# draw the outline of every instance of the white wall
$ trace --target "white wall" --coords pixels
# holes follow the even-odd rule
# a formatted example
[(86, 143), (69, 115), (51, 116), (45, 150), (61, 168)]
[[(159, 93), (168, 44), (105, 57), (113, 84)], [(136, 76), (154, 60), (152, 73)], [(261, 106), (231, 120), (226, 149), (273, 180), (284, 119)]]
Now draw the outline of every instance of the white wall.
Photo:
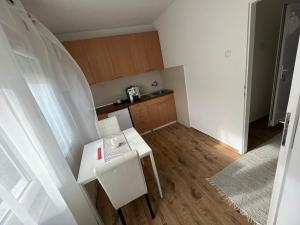
[(185, 82), (184, 67), (182, 66), (176, 66), (178, 67), (166, 68), (163, 72), (162, 70), (162, 75), (163, 87), (169, 89), (174, 90), (174, 95), (176, 107), (177, 117), (177, 121), (182, 124), (188, 127), (190, 127), (189, 113), (188, 108), (188, 104), (186, 86)]
[[(154, 27), (159, 31), (165, 66), (170, 67), (178, 65), (184, 65), (186, 78), (189, 106), (189, 110), (191, 126), (206, 133), (211, 136), (235, 148), (240, 152), (242, 151), (242, 143), (244, 103), (244, 89), (246, 66), (247, 33), (248, 19), (248, 0), (187, 0), (183, 1), (177, 0), (154, 22)], [(227, 57), (224, 55), (227, 51)]]
[[(158, 90), (162, 88), (162, 84), (163, 82), (161, 76), (161, 71), (155, 71), (133, 76), (129, 76), (122, 78), (109, 81), (97, 84), (91, 86), (91, 89), (96, 107), (112, 103), (119, 98), (127, 98), (126, 92), (126, 88), (132, 85), (136, 85), (136, 86), (140, 87), (141, 94), (147, 94)], [(159, 82), (157, 87), (153, 87), (152, 84), (155, 81)]]
[(254, 56), (253, 67), (251, 97), (250, 122), (257, 120), (269, 114), (273, 86), (276, 57), (279, 34), (281, 19), (281, 14), (283, 5), (281, 0), (264, 0), (264, 1), (257, 3), (256, 14), (256, 26), (255, 35)]

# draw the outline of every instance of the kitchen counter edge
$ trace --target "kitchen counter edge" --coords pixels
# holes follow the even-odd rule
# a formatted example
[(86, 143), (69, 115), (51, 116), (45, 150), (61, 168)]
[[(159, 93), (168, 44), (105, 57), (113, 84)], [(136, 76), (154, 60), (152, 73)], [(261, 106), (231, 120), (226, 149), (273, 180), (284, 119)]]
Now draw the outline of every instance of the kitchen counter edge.
[(138, 104), (143, 102), (147, 101), (164, 96), (169, 95), (174, 93), (174, 91), (173, 90), (169, 90), (171, 91), (155, 96), (146, 96), (148, 95), (142, 96), (140, 100), (133, 103), (125, 103), (118, 105), (116, 105), (112, 104), (100, 107), (96, 109), (96, 113), (97, 115), (104, 114), (112, 113), (113, 112), (127, 108), (132, 105)]

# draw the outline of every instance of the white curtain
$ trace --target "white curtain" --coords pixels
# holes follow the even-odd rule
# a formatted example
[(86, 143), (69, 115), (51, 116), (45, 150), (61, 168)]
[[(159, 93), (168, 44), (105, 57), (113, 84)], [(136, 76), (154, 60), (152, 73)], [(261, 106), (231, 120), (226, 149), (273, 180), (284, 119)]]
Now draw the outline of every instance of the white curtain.
[(81, 70), (56, 38), (38, 21), (26, 12), (18, 0), (13, 1), (0, 0), (0, 225), (37, 224), (71, 224), (97, 224), (85, 198), (76, 182), (83, 146), (88, 143), (98, 138), (94, 105), (88, 84)]

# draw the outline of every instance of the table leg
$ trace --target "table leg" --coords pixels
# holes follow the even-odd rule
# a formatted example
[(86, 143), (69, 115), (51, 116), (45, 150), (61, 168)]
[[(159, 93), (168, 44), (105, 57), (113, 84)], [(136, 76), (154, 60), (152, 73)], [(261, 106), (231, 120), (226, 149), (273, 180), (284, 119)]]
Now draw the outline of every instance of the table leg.
[(91, 209), (94, 216), (95, 216), (96, 220), (99, 225), (104, 225), (102, 218), (101, 218), (92, 202), (91, 201), (91, 200), (88, 193), (86, 188), (84, 184), (79, 184), (80, 187), (84, 196), (86, 199), (90, 208)]
[(152, 151), (150, 154), (150, 158), (154, 174), (157, 184), (161, 199), (162, 197), (163, 199), (163, 195), (159, 179), (156, 166), (154, 158)]

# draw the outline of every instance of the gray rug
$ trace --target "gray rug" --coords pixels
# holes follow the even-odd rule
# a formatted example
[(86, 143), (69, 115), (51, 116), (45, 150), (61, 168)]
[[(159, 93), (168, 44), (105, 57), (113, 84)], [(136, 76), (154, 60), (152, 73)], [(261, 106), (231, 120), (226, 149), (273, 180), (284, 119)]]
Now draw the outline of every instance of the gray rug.
[(221, 194), (227, 198), (229, 202), (251, 221), (261, 225), (267, 224), (267, 220), (272, 190), (280, 145), (281, 135), (274, 138), (270, 141), (262, 146), (248, 153), (212, 177), (207, 180), (216, 187)]

